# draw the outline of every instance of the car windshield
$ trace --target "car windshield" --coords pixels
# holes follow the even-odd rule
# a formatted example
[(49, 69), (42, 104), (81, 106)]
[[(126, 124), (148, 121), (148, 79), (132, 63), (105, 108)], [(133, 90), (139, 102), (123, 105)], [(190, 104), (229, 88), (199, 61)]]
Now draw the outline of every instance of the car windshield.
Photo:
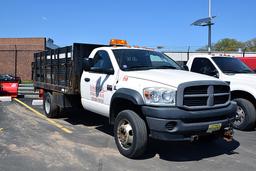
[(159, 52), (149, 50), (135, 49), (114, 49), (113, 52), (115, 56), (119, 66), (121, 70), (126, 71), (140, 70), (159, 69), (181, 69), (181, 67), (174, 61), (165, 55)]
[(6, 74), (7, 75), (0, 75), (0, 81), (15, 81), (15, 77), (14, 77), (10, 75)]
[(212, 57), (213, 60), (222, 71), (224, 73), (254, 73), (249, 67), (238, 59), (237, 58), (225, 57)]

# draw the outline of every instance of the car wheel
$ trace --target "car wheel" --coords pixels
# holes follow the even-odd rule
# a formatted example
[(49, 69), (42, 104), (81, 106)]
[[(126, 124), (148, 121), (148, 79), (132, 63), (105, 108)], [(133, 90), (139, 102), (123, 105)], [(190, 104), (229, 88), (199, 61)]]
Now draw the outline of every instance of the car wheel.
[(58, 116), (59, 107), (55, 104), (53, 102), (53, 96), (50, 92), (46, 92), (44, 96), (43, 104), (44, 108), (45, 115), (50, 118), (54, 118)]
[(145, 152), (147, 145), (148, 138), (147, 129), (145, 122), (139, 115), (134, 112), (130, 110), (126, 110), (122, 111), (118, 114), (116, 120), (115, 118), (114, 131), (115, 141), (119, 151), (121, 154), (129, 158), (136, 158), (140, 156)]
[(256, 111), (254, 105), (248, 100), (240, 98), (234, 99), (235, 102), (237, 102), (237, 106), (236, 117), (234, 123), (234, 128), (241, 130), (249, 130), (253, 129), (253, 128), (255, 124), (256, 118)]

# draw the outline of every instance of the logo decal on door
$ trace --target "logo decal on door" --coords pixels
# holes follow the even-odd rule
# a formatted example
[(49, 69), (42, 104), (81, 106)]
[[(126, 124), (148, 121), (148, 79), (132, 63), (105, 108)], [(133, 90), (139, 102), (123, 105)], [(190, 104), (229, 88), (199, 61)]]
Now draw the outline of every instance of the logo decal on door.
[(90, 96), (92, 101), (97, 101), (95, 102), (103, 103), (104, 101), (104, 94), (105, 92), (106, 91), (102, 90), (98, 92), (95, 90), (97, 90), (96, 86), (94, 86), (90, 85)]

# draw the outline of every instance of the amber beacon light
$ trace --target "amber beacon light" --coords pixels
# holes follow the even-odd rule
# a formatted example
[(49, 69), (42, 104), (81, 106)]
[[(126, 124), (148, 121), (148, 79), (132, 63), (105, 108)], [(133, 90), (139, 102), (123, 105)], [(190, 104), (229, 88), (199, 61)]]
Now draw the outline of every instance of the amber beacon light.
[(125, 40), (115, 39), (111, 39), (109, 44), (113, 46), (124, 46), (128, 45), (127, 41)]

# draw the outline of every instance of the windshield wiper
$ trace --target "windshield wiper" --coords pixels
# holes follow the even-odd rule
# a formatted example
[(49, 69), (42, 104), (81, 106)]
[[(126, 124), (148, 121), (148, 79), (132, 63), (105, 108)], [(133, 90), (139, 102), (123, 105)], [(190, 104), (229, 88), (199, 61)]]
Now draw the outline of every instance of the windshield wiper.
[(231, 70), (223, 70), (224, 73), (241, 73), (239, 71)]
[(178, 69), (176, 67), (172, 66), (157, 66), (153, 67), (149, 66), (132, 66), (130, 67), (122, 69), (126, 71), (142, 70), (159, 69)]
[(141, 70), (147, 70), (152, 69), (152, 67), (142, 66), (130, 66), (132, 67), (124, 68), (123, 69), (124, 71), (128, 71)]
[(242, 73), (255, 73), (253, 71), (249, 70), (242, 70), (238, 72)]
[(157, 67), (152, 67), (152, 69), (178, 69), (176, 67), (172, 66), (155, 66)]
[(235, 74), (244, 73), (254, 73), (250, 70), (242, 70), (238, 71), (230, 70), (226, 70), (222, 72), (227, 73), (231, 73)]

